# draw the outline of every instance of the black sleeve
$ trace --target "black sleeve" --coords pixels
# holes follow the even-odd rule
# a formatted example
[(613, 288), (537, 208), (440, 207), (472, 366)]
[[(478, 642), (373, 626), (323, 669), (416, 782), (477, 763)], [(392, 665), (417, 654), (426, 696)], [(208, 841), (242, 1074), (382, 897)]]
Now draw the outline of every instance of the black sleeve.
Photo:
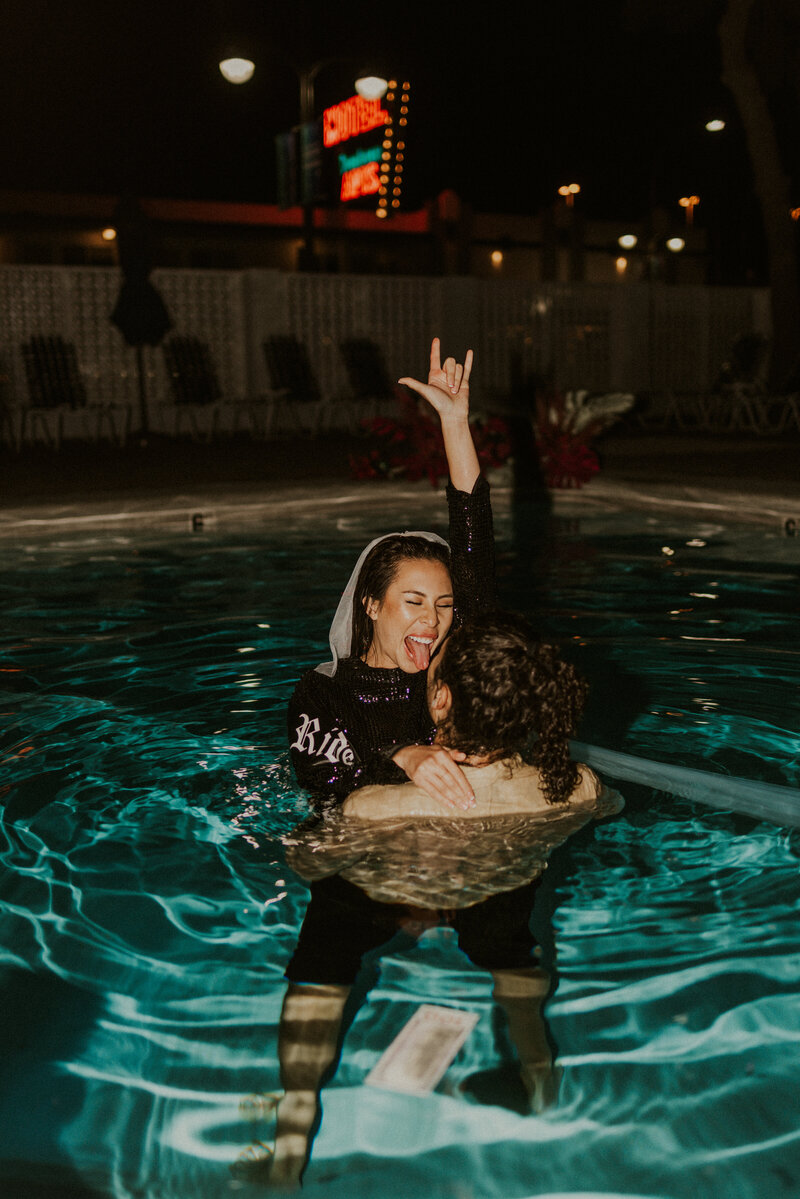
[(391, 754), (397, 750), (398, 746), (387, 746), (385, 750), (361, 752), (336, 709), (335, 681), (312, 670), (299, 681), (288, 707), (288, 732), (292, 765), (299, 784), (310, 791), (315, 806), (327, 806), (331, 802), (342, 801), (352, 791), (367, 784), (407, 782), (407, 776), (391, 759)]
[(457, 624), (480, 612), (492, 609), (496, 604), (493, 524), (489, 484), (480, 475), (470, 494), (460, 491), (449, 484), (447, 490), (449, 513), (449, 536), (451, 551), (451, 570), (454, 588), (454, 619)]

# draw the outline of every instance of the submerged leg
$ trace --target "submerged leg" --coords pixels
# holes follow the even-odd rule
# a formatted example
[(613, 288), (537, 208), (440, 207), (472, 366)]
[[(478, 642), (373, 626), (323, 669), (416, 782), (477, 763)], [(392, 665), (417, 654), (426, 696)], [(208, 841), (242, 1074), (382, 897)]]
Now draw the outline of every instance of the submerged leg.
[(557, 1097), (560, 1073), (553, 1065), (552, 1052), (548, 1038), (542, 1006), (550, 985), (550, 975), (539, 966), (517, 969), (493, 970), (494, 998), (506, 1014), (510, 1036), (519, 1058), (522, 1078), (532, 1112), (541, 1113), (554, 1103)]
[(269, 1182), (273, 1185), (286, 1187), (298, 1184), (308, 1158), (311, 1137), (319, 1112), (319, 1092), (322, 1079), (336, 1057), (343, 1011), (350, 991), (350, 986), (290, 983), (285, 996), (279, 1028), (278, 1047), (281, 1084), (285, 1092), (276, 1107), (277, 1122), (275, 1148), (269, 1173)]

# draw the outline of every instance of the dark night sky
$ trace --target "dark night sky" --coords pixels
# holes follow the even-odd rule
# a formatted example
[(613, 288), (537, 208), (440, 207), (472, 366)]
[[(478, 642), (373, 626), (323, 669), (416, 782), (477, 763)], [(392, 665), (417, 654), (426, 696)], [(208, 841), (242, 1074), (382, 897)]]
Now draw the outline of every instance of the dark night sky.
[[(452, 3), (294, 3), (284, 6), (264, 0), (151, 0), (57, 3), (50, 0), (5, 1), (0, 55), (3, 125), (0, 182), (1, 188), (116, 193), (127, 188), (142, 195), (275, 202), (272, 137), (297, 119), (297, 84), (286, 57), (302, 61), (345, 55), (366, 63), (371, 51), (413, 82), (406, 175), (409, 207), (451, 186), (480, 210), (533, 212), (552, 200), (558, 184), (575, 180), (582, 184), (581, 204), (588, 215), (634, 218), (645, 212), (651, 197), (672, 203), (686, 191), (725, 195), (734, 179), (747, 180), (735, 128), (712, 145), (702, 126), (720, 94), (713, 4), (700, 0), (562, 0), (561, 4), (494, 0), (473, 20)], [(239, 34), (259, 63), (252, 83), (236, 89), (223, 81), (216, 67), (222, 46)], [(321, 104), (342, 98), (352, 74), (332, 65), (319, 75), (317, 98)]]

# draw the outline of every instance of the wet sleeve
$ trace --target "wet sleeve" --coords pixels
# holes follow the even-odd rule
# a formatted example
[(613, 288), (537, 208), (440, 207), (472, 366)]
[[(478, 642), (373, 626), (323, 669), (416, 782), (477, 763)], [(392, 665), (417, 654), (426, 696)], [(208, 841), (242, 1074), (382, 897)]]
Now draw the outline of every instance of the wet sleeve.
[(459, 491), (449, 484), (447, 490), (449, 514), (449, 538), (451, 550), (451, 567), (454, 589), (455, 618), (459, 624), (475, 614), (492, 609), (496, 606), (493, 522), (489, 486), (484, 476), (479, 476), (471, 493)]
[(298, 783), (312, 793), (312, 801), (318, 807), (340, 802), (352, 791), (369, 783), (391, 783), (408, 781), (405, 774), (390, 758), (399, 747), (392, 744), (383, 749), (360, 752), (357, 737), (337, 713), (334, 681), (316, 672), (311, 672), (300, 680), (289, 704), (287, 721), (291, 761)]

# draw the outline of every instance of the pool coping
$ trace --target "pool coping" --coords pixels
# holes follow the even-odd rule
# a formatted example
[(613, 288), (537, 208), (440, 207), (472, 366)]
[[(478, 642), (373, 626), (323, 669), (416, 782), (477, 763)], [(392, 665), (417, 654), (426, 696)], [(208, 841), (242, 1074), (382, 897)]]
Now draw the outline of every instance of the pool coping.
[[(0, 511), (0, 541), (52, 535), (117, 531), (127, 534), (140, 529), (182, 532), (250, 524), (313, 520), (323, 507), (329, 515), (343, 517), (366, 507), (378, 518), (383, 510), (395, 513), (399, 504), (407, 507), (410, 515), (439, 504), (441, 495), (426, 482), (412, 483), (363, 482), (347, 483), (339, 481), (296, 484), (223, 484), (172, 491), (134, 492), (94, 497), (83, 501), (25, 502)], [(555, 513), (598, 507), (650, 510), (765, 526), (794, 536), (800, 528), (800, 497), (737, 491), (711, 486), (691, 486), (670, 482), (645, 483), (598, 477), (581, 489), (551, 493)], [(489, 475), (498, 512), (511, 506), (512, 492), (508, 475), (502, 471)]]

